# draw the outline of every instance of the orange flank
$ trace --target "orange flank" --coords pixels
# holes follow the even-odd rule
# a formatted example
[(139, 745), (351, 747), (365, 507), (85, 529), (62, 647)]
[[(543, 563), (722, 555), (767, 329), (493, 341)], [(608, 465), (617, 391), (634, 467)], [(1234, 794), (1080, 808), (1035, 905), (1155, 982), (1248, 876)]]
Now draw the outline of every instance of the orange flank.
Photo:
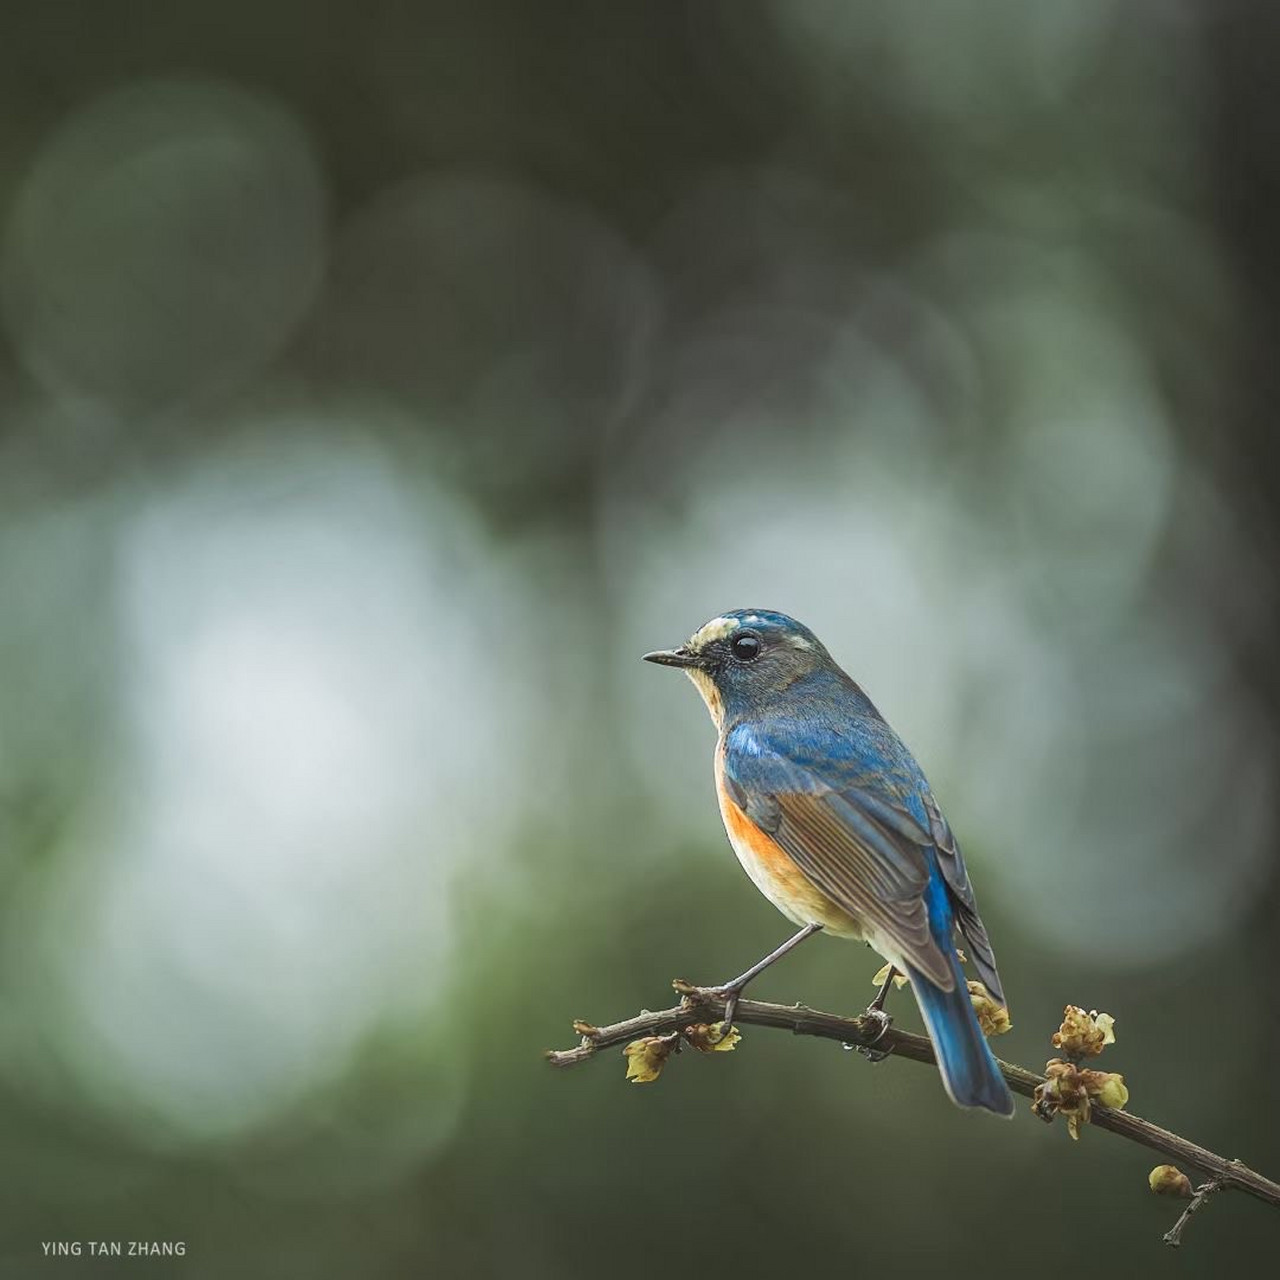
[(858, 922), (817, 888), (781, 847), (755, 824), (727, 793), (717, 757), (716, 783), (722, 817), (729, 839), (740, 862), (755, 885), (782, 913), (798, 925), (818, 923), (828, 932), (837, 936), (863, 938), (862, 930)]

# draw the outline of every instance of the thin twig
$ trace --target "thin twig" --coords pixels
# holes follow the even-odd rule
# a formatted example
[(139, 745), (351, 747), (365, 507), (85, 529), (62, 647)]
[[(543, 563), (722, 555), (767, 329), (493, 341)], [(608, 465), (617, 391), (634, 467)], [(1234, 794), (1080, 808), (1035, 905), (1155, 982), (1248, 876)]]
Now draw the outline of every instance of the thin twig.
[[(1188, 1218), (1217, 1190), (1230, 1187), (1280, 1209), (1280, 1186), (1236, 1160), (1228, 1160), (1172, 1132), (1125, 1111), (1110, 1108), (1095, 1102), (1091, 1109), (1090, 1123), (1201, 1171), (1209, 1177), (1164, 1240), (1175, 1248)], [(734, 1023), (791, 1030), (794, 1034), (824, 1038), (926, 1064), (937, 1064), (928, 1038), (890, 1026), (886, 1031), (871, 1018), (846, 1018), (796, 1004), (791, 1006), (739, 999), (734, 1015)], [(646, 1011), (631, 1019), (601, 1027), (579, 1022), (573, 1025), (583, 1038), (576, 1048), (546, 1052), (547, 1060), (556, 1067), (572, 1067), (593, 1057), (601, 1049), (624, 1044), (641, 1037), (664, 1034), (700, 1022), (722, 1019), (726, 1001), (712, 991), (677, 980), (673, 985), (682, 998), (678, 1006), (654, 1012)], [(996, 1059), (1001, 1074), (1014, 1092), (1031, 1099), (1044, 1077), (1021, 1066)]]
[(1215, 1179), (1205, 1183), (1196, 1189), (1195, 1193), (1172, 1228), (1163, 1237), (1164, 1243), (1171, 1247), (1176, 1248), (1180, 1246), (1182, 1233), (1193, 1214), (1215, 1193), (1223, 1188), (1223, 1183)]

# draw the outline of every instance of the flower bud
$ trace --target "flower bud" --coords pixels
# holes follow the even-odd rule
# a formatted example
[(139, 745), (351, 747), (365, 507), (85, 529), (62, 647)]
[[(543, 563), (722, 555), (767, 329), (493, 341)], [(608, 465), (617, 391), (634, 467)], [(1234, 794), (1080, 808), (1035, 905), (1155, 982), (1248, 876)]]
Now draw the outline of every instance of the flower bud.
[(691, 1024), (683, 1029), (683, 1035), (690, 1045), (702, 1053), (727, 1052), (735, 1049), (741, 1038), (740, 1033), (732, 1026), (726, 1028), (725, 1024), (721, 1021), (711, 1024), (699, 1023)]
[(1177, 1198), (1190, 1198), (1193, 1193), (1192, 1185), (1188, 1177), (1177, 1167), (1169, 1164), (1163, 1164), (1152, 1169), (1148, 1178), (1150, 1190), (1155, 1194)]

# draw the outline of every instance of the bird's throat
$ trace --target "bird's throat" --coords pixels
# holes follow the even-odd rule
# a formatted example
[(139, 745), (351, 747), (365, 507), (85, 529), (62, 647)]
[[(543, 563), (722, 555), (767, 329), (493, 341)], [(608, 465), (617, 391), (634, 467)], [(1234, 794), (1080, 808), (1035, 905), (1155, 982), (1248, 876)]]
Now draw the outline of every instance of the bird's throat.
[(719, 690), (711, 676), (699, 668), (686, 668), (686, 673), (697, 689), (705, 704), (718, 731), (722, 728), (724, 717), (724, 704)]

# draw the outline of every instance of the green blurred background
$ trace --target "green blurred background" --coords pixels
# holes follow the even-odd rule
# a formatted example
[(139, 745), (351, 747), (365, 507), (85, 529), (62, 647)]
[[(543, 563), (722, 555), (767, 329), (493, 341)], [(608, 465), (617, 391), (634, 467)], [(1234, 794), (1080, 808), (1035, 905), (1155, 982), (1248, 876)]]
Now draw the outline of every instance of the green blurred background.
[[(929, 1071), (755, 1030), (733, 1056), (677, 1061), (654, 1087), (626, 1085), (620, 1055), (555, 1074), (539, 1053), (573, 1043), (570, 1019), (610, 1020), (669, 1001), (668, 979), (724, 980), (781, 940), (789, 929), (737, 869), (714, 812), (707, 717), (687, 684), (637, 661), (727, 607), (779, 607), (809, 622), (914, 747), (964, 842), (1012, 1004), (1003, 1055), (1036, 1067), (1067, 1000), (1113, 1012), (1133, 1110), (1280, 1176), (1271, 1069), (1280, 1050), (1277, 972), (1276, 398), (1280, 385), (1274, 80), (1280, 11), (1219, 0), (536, 4), (52, 0), (6, 6), (0, 27), (0, 1106), (3, 1272), (273, 1277), (789, 1275), (802, 1267), (915, 1276), (1223, 1275), (1280, 1254), (1280, 1214), (1227, 1195), (1195, 1220), (1179, 1255), (1159, 1244), (1178, 1207), (1146, 1191), (1153, 1156), (1108, 1135), (958, 1113)], [(819, 939), (759, 983), (758, 995), (854, 1012), (871, 996), (872, 953)], [(184, 1240), (182, 1260), (43, 1260), (41, 1240)]]

